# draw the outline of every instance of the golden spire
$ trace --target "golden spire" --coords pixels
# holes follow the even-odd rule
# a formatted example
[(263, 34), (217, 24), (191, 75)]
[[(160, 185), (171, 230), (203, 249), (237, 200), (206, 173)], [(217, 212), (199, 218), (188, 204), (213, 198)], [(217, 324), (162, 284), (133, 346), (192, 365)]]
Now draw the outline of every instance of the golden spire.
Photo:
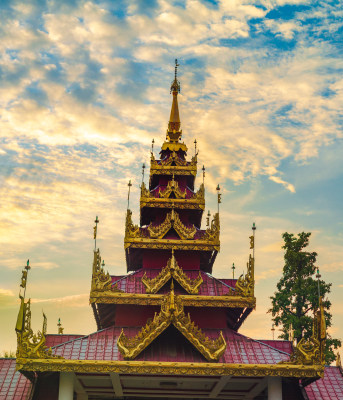
[(175, 61), (175, 73), (174, 80), (172, 83), (170, 90), (173, 96), (173, 98), (171, 110), (170, 117), (168, 125), (168, 139), (171, 141), (176, 141), (176, 142), (180, 139), (181, 135), (180, 126), (181, 125), (180, 121), (178, 103), (177, 96), (180, 91), (180, 84), (177, 78), (177, 69), (179, 65), (176, 58)]

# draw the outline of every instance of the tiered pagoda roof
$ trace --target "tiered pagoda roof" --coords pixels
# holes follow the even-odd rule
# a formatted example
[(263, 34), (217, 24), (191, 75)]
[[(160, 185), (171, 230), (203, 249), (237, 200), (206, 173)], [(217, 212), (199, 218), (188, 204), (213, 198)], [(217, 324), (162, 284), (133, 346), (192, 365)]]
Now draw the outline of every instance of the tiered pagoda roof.
[[(90, 299), (98, 330), (90, 335), (47, 335), (45, 315), (42, 330), (35, 335), (31, 328), (30, 301), (21, 296), (21, 304), (16, 329), (18, 340), (16, 367), (31, 379), (40, 375), (43, 381), (51, 372), (74, 372), (79, 389), (98, 399), (95, 393), (110, 394), (114, 391), (116, 396), (136, 396), (148, 389), (153, 396), (183, 396), (187, 391), (194, 397), (222, 393), (225, 399), (242, 398), (247, 394), (252, 398), (265, 390), (266, 376), (289, 378), (298, 397), (300, 390), (299, 381), (306, 386), (323, 375), (325, 330), (323, 306), (315, 313), (313, 334), (310, 339), (301, 341), (294, 347), (291, 342), (256, 341), (238, 333), (239, 328), (256, 305), (254, 289), (255, 255), (255, 226), (249, 239), (251, 253), (247, 259), (246, 273), (235, 279), (217, 279), (212, 274), (213, 265), (220, 248), (220, 220), (219, 209), (205, 228), (200, 227), (205, 206), (205, 188), (204, 181), (195, 191), (195, 180), (197, 173), (197, 153), (190, 161), (186, 160), (188, 148), (181, 140), (182, 134), (178, 103), (179, 83), (176, 75), (171, 86), (172, 106), (165, 140), (161, 147), (159, 160), (151, 153), (149, 185), (141, 184), (139, 225), (134, 223), (132, 211), (128, 208), (126, 214), (124, 246), (128, 274), (119, 276), (110, 275), (102, 262), (99, 249), (94, 251)], [(173, 389), (161, 379), (176, 378), (173, 384), (184, 389)], [(28, 267), (23, 273), (22, 288), (26, 287)], [(102, 379), (102, 386), (96, 387), (94, 382)], [(185, 378), (187, 374), (190, 389), (186, 389)], [(154, 381), (159, 382), (159, 389), (154, 388)], [(138, 393), (137, 382), (142, 385)], [(150, 376), (147, 384), (145, 376)], [(218, 192), (218, 205), (221, 198)], [(96, 239), (97, 224), (94, 231)]]

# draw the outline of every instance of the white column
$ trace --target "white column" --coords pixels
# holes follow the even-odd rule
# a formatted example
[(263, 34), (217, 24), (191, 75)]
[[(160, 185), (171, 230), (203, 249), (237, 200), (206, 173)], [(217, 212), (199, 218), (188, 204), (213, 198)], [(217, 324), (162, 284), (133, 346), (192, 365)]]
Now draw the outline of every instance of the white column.
[(74, 373), (62, 372), (60, 373), (59, 388), (59, 393), (58, 400), (73, 400), (74, 384)]
[(268, 377), (268, 400), (282, 400), (282, 378), (280, 377)]

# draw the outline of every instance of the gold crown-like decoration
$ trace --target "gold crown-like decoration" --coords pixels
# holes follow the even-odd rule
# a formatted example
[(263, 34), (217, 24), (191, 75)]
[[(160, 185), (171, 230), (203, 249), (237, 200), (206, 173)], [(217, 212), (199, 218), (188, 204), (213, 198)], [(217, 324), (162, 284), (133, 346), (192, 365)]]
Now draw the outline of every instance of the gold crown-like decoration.
[(226, 348), (226, 343), (221, 331), (219, 336), (216, 340), (212, 340), (205, 336), (203, 332), (191, 320), (190, 315), (185, 315), (182, 301), (179, 296), (175, 296), (172, 283), (171, 289), (169, 294), (165, 295), (162, 303), (160, 312), (154, 315), (153, 319), (148, 321), (147, 323), (135, 337), (128, 338), (122, 330), (117, 342), (118, 348), (123, 355), (125, 359), (131, 360), (136, 357), (164, 331), (172, 324), (186, 337), (207, 360), (212, 361), (217, 361), (222, 355)]
[[(141, 190), (140, 207), (142, 208), (146, 206), (156, 208), (170, 208), (174, 205), (176, 209), (196, 209), (205, 210), (205, 189), (203, 184), (201, 184), (197, 192), (193, 193), (191, 197), (185, 198), (186, 192), (181, 190), (178, 186), (178, 182), (174, 180), (175, 185), (169, 181), (167, 187), (163, 190), (159, 189), (158, 196), (157, 197), (147, 189), (143, 182), (141, 186)], [(176, 196), (171, 198), (170, 197), (172, 192)]]
[[(151, 156), (150, 171), (150, 175), (191, 175), (196, 176), (197, 170), (197, 156), (193, 156), (190, 162), (185, 162), (177, 156), (173, 160), (173, 157), (169, 157), (163, 160), (156, 160), (153, 154)], [(165, 142), (162, 146), (162, 150), (168, 150), (176, 154), (177, 151), (181, 150), (185, 152), (187, 151), (187, 147), (182, 143), (173, 143)]]
[[(169, 156), (159, 161), (160, 165), (167, 166), (172, 166), (170, 165), (179, 166), (185, 166), (189, 163), (184, 159), (180, 158), (176, 152), (174, 151), (172, 151)], [(151, 160), (155, 160), (153, 155), (151, 155)], [(191, 162), (191, 164), (193, 160), (193, 164), (194, 163), (193, 159)]]
[(41, 331), (39, 331), (35, 334), (31, 327), (31, 298), (26, 303), (24, 297), (20, 296), (21, 303), (18, 315), (16, 327), (17, 341), (17, 348), (16, 355), (17, 359), (21, 359), (25, 358), (32, 359), (43, 359), (57, 357), (52, 354), (52, 350), (45, 345), (46, 340), (47, 322), (47, 318), (43, 312), (43, 326)]
[(112, 281), (111, 277), (109, 273), (105, 273), (103, 266), (101, 264), (101, 260), (100, 251), (99, 249), (96, 251), (94, 251), (93, 269), (92, 274), (91, 291), (91, 295), (95, 292), (103, 292), (107, 291), (116, 292), (123, 292), (118, 288), (117, 284), (112, 285)]
[(155, 278), (151, 279), (146, 278), (146, 272), (142, 278), (142, 282), (144, 285), (147, 293), (157, 293), (169, 280), (174, 278), (189, 294), (198, 294), (199, 288), (203, 281), (200, 271), (198, 277), (193, 280), (188, 277), (179, 266), (175, 258), (174, 254), (174, 250), (172, 250), (172, 257), (167, 261), (167, 266), (163, 268), (161, 272)]
[(301, 339), (294, 349), (289, 362), (281, 362), (284, 364), (291, 364), (314, 365), (325, 365), (325, 354), (324, 354), (326, 338), (326, 325), (324, 312), (324, 308), (322, 302), (322, 297), (320, 297), (319, 308), (314, 314), (313, 326), (312, 333), (311, 337), (307, 339), (303, 338)]
[[(167, 214), (166, 219), (158, 226), (151, 224), (146, 228), (141, 228), (137, 225), (134, 225), (132, 221), (132, 210), (127, 210), (124, 244), (125, 249), (132, 247), (135, 248), (150, 248), (168, 250), (175, 248), (179, 250), (188, 250), (219, 251), (220, 247), (220, 239), (219, 241), (220, 232), (219, 213), (215, 214), (209, 228), (204, 231), (199, 231), (199, 238), (193, 239), (197, 229), (194, 226), (189, 228), (183, 225), (179, 217), (177, 212), (173, 210)], [(173, 227), (180, 237), (180, 239), (165, 239), (162, 237)]]
[(186, 193), (187, 193), (186, 189), (182, 190), (180, 188), (177, 181), (174, 180), (174, 175), (172, 179), (173, 180), (168, 181), (167, 187), (163, 190), (159, 187), (159, 197), (165, 198), (169, 198), (171, 194), (174, 194), (176, 198), (180, 199), (180, 198), (184, 199), (186, 197)]

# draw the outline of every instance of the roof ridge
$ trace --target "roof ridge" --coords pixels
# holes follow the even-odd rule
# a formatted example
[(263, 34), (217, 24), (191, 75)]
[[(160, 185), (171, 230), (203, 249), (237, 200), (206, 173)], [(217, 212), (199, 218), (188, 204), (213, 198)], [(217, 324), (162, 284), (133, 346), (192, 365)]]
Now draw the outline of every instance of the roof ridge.
[[(112, 286), (125, 279), (137, 273), (143, 269), (141, 268), (135, 271), (133, 271), (123, 276), (119, 279), (115, 281), (111, 284)], [(116, 276), (114, 275), (109, 275), (111, 276), (111, 278)]]
[[(285, 354), (289, 356), (290, 354), (279, 349), (273, 348), (275, 347), (268, 345), (270, 344), (263, 343), (261, 340), (255, 339), (252, 338), (235, 331), (234, 331), (237, 335), (241, 336), (258, 343), (262, 345), (267, 346), (269, 348), (279, 352), (283, 354)], [(283, 341), (286, 342), (290, 342), (288, 341)], [(267, 338), (266, 340), (268, 340)]]
[[(209, 273), (207, 272), (202, 271), (200, 272), (209, 276), (209, 277), (219, 282), (225, 286), (234, 290), (237, 290), (232, 286), (231, 286), (225, 283), (221, 280), (220, 279), (215, 277)], [(226, 278), (229, 279), (231, 278)], [(224, 279), (226, 279), (225, 277)]]
[(81, 336), (82, 337), (72, 339), (62, 343), (58, 344), (54, 346), (52, 346), (50, 347), (54, 349), (56, 348), (72, 342), (79, 340), (81, 340), (92, 335), (97, 333), (102, 332), (110, 328), (113, 328), (113, 326), (109, 326), (111, 327), (104, 328), (100, 330), (93, 332), (92, 332), (89, 334)]

